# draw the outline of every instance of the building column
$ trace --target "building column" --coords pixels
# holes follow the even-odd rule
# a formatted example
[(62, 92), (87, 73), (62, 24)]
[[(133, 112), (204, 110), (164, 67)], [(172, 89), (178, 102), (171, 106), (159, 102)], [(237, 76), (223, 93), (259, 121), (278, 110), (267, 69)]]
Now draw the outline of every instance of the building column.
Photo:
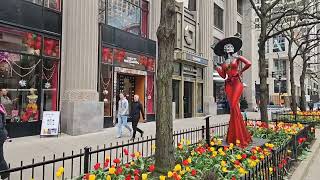
[(214, 24), (213, 26), (214, 19), (213, 12), (214, 6), (214, 2), (210, 0), (201, 0), (199, 3), (199, 12), (198, 10), (199, 16), (199, 23), (200, 37), (199, 41), (200, 47), (200, 54), (202, 54), (204, 58), (208, 59), (208, 66), (205, 70), (205, 74), (204, 79), (205, 83), (204, 90), (204, 113), (206, 114), (215, 115), (217, 111), (216, 105), (213, 94), (213, 74), (214, 70), (213, 65), (213, 51), (210, 46), (212, 45), (213, 41), (213, 30)]
[(62, 131), (71, 135), (79, 135), (98, 131), (103, 128), (103, 103), (99, 102), (98, 85), (98, 48), (99, 40), (98, 9), (98, 0), (68, 0), (63, 3), (63, 16), (62, 37), (63, 41), (62, 46), (61, 94), (61, 117)]

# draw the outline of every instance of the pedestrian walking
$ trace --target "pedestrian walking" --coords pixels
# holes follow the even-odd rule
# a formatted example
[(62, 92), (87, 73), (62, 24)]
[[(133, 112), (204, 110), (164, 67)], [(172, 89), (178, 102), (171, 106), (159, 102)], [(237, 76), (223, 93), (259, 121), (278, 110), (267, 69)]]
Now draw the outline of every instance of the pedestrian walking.
[[(6, 111), (4, 107), (1, 102), (1, 98), (0, 101), (0, 171), (7, 170), (8, 168), (8, 166), (4, 158), (4, 156), (3, 145), (7, 138), (8, 133), (7, 132), (5, 128), (5, 121)], [(5, 178), (9, 177), (9, 173), (6, 173), (1, 175), (1, 179), (7, 179)]]
[(141, 113), (144, 121), (145, 123), (145, 117), (143, 107), (139, 100), (139, 96), (138, 95), (134, 95), (134, 101), (131, 106), (131, 110), (130, 115), (132, 121), (133, 135), (131, 139), (132, 140), (136, 139), (135, 138), (136, 132), (137, 130), (141, 135), (142, 138), (144, 133), (141, 129), (140, 130), (137, 126), (139, 122), (140, 117), (140, 113)]
[[(127, 122), (129, 113), (129, 105), (128, 101), (122, 92), (119, 96), (120, 98), (118, 105), (118, 112), (117, 119), (118, 117), (117, 130), (117, 138), (121, 138), (122, 134), (123, 127), (125, 127), (129, 130), (130, 134), (131, 137), (132, 133), (132, 130), (130, 126), (129, 126)], [(115, 121), (113, 123), (115, 126)]]

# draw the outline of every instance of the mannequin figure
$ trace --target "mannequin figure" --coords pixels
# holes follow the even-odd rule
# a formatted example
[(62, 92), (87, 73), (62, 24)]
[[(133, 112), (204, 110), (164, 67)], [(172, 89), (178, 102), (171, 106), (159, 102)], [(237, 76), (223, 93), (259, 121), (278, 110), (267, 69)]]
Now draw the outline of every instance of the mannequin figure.
[(37, 102), (38, 97), (35, 93), (36, 89), (32, 89), (34, 88), (30, 89), (30, 95), (27, 96), (29, 102), (25, 110), (25, 112), (22, 116), (21, 119), (23, 122), (27, 122), (31, 120), (33, 120), (37, 121), (39, 116)]
[[(214, 47), (214, 51), (216, 55), (220, 56), (224, 56), (225, 60), (219, 67), (215, 61), (216, 70), (222, 78), (226, 79), (225, 84), (225, 90), (229, 104), (230, 108), (230, 116), (229, 127), (227, 135), (227, 142), (236, 144), (236, 140), (240, 140), (240, 147), (246, 147), (252, 140), (250, 135), (243, 120), (242, 115), (240, 110), (239, 101), (243, 91), (244, 86), (241, 80), (241, 74), (251, 66), (251, 62), (241, 56), (235, 55), (235, 52), (239, 51), (242, 45), (241, 39), (235, 37), (231, 37), (222, 40)], [(241, 63), (245, 65), (243, 69), (238, 70)]]

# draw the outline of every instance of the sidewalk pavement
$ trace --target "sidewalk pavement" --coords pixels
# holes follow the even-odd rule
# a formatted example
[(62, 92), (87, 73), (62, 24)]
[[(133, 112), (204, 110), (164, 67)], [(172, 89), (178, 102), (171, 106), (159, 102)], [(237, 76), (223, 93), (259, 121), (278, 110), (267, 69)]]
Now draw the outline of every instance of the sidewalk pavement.
[[(20, 166), (21, 161), (23, 161), (23, 164), (31, 164), (32, 158), (34, 158), (36, 162), (42, 162), (44, 155), (46, 160), (52, 159), (54, 153), (56, 156), (56, 158), (62, 157), (64, 151), (66, 156), (71, 155), (71, 151), (74, 151), (74, 153), (79, 153), (80, 149), (82, 149), (87, 146), (92, 147), (97, 147), (98, 144), (101, 148), (104, 144), (108, 145), (111, 143), (115, 144), (116, 142), (120, 142), (124, 141), (126, 142), (130, 139), (128, 131), (124, 128), (125, 137), (118, 139), (116, 137), (116, 128), (106, 128), (99, 132), (84, 135), (76, 136), (71, 136), (64, 134), (58, 137), (46, 138), (40, 138), (40, 136), (35, 136), (18, 138), (14, 139), (10, 142), (5, 143), (4, 148), (4, 153), (6, 161), (11, 164), (11, 167), (15, 167)], [(202, 118), (190, 118), (186, 119), (180, 119), (174, 120), (173, 125), (174, 131), (182, 130), (184, 129), (200, 127), (206, 123)], [(145, 132), (143, 137), (151, 136), (155, 136), (155, 130), (156, 122), (149, 122), (147, 123), (139, 124), (139, 127)], [(225, 115), (218, 115), (211, 117), (210, 124), (216, 124), (221, 123), (228, 122), (229, 118), (229, 114)], [(261, 116), (259, 113), (254, 112), (252, 113), (248, 113), (248, 118), (257, 119)]]

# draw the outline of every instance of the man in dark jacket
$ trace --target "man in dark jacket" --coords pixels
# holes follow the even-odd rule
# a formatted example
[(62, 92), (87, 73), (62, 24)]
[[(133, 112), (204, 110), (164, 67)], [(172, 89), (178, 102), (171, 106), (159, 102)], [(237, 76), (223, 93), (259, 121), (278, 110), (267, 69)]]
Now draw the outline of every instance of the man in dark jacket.
[(141, 135), (142, 138), (143, 136), (143, 131), (137, 127), (140, 117), (140, 111), (145, 122), (145, 117), (143, 107), (141, 103), (139, 101), (139, 97), (138, 95), (134, 95), (134, 101), (131, 106), (131, 110), (130, 115), (132, 121), (133, 135), (131, 139), (132, 140), (136, 139), (135, 138), (136, 132), (137, 130)]

